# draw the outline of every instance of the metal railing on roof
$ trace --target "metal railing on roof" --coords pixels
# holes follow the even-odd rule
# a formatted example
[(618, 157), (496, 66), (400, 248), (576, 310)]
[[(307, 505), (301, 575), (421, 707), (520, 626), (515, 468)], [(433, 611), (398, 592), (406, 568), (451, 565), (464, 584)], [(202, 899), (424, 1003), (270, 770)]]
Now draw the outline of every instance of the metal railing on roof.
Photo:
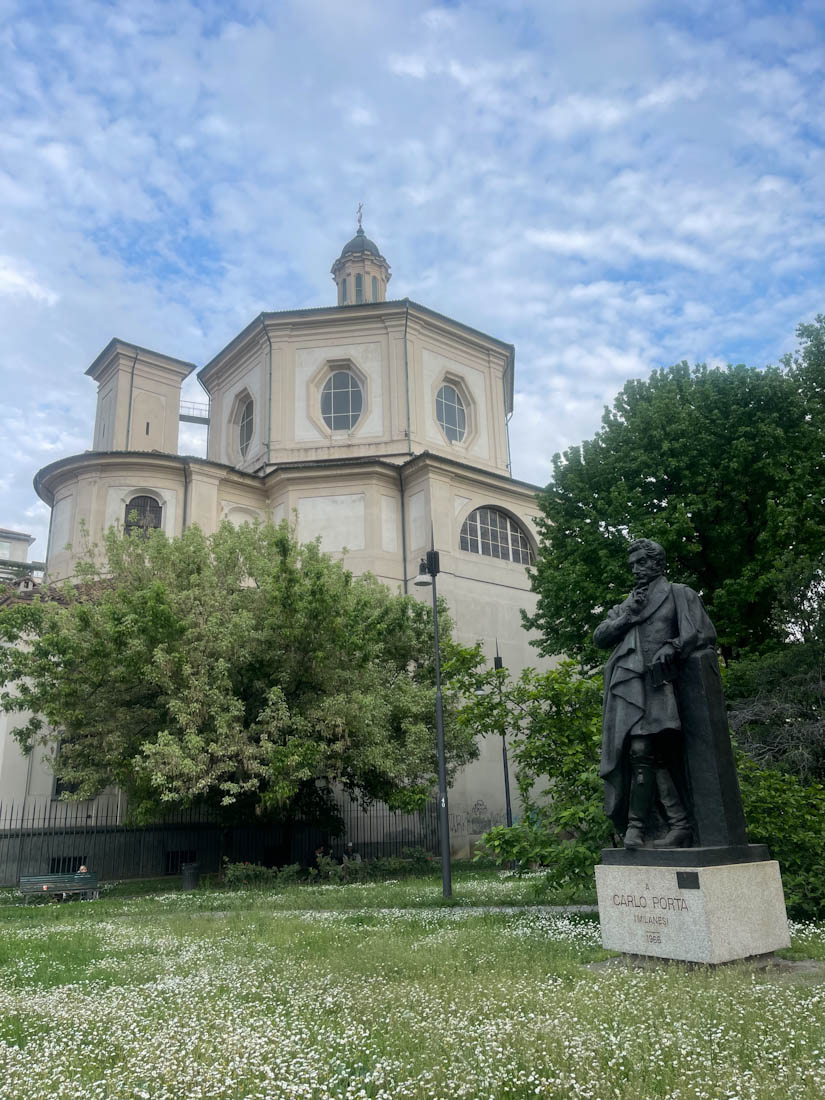
[(209, 424), (209, 404), (190, 402), (181, 402), (180, 409), (179, 420), (191, 423)]

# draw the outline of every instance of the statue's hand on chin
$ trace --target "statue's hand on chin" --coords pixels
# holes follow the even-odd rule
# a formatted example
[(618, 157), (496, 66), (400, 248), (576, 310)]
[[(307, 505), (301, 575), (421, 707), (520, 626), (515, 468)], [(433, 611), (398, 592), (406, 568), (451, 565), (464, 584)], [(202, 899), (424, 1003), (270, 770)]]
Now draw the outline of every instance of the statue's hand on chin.
[(639, 613), (645, 607), (648, 597), (648, 586), (645, 584), (635, 586), (626, 601), (628, 610), (632, 613)]

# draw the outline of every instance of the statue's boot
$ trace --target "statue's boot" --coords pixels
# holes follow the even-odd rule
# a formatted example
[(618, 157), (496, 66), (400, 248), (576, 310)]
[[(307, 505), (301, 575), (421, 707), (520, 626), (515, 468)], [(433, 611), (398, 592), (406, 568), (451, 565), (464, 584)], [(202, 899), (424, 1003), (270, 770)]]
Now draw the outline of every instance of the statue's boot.
[(659, 799), (664, 809), (669, 831), (653, 844), (654, 848), (688, 847), (692, 839), (692, 829), (685, 809), (669, 771), (664, 766), (656, 769), (656, 783)]
[(628, 827), (623, 840), (624, 848), (629, 849), (637, 849), (644, 846), (644, 830), (650, 816), (656, 791), (656, 770), (653, 765), (645, 763), (634, 763), (631, 770), (632, 781), (629, 804)]

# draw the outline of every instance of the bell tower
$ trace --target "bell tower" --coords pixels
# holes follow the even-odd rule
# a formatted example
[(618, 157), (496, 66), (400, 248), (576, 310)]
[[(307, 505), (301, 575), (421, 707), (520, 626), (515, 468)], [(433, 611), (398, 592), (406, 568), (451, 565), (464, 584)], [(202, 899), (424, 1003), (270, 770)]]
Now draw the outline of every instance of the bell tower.
[(93, 443), (94, 451), (157, 451), (169, 454), (177, 454), (181, 387), (185, 378), (195, 369), (195, 365), (114, 338), (85, 372), (98, 384), (98, 398)]
[(339, 257), (332, 266), (331, 272), (337, 287), (337, 305), (342, 306), (385, 301), (387, 285), (391, 277), (390, 267), (375, 243), (366, 236), (362, 226), (362, 204), (358, 205), (356, 234), (344, 247)]

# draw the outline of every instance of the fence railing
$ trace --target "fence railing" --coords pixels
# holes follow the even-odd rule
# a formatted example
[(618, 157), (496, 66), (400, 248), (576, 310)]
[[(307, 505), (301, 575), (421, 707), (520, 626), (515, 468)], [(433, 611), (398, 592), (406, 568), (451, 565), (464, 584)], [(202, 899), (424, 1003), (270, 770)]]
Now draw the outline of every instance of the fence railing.
[(434, 803), (414, 815), (393, 811), (382, 803), (374, 803), (365, 810), (344, 796), (338, 806), (345, 827), (341, 836), (333, 836), (308, 823), (223, 823), (213, 811), (197, 809), (172, 812), (156, 823), (140, 825), (124, 822), (116, 799), (81, 803), (52, 800), (0, 805), (0, 885), (15, 885), (22, 875), (75, 872), (82, 863), (97, 873), (101, 881), (180, 874), (182, 863), (197, 862), (204, 873), (218, 871), (224, 858), (276, 866), (294, 863), (309, 865), (319, 844), (341, 853), (349, 840), (364, 858), (402, 855), (405, 848), (422, 848), (435, 854), (438, 850), (438, 819)]
[(180, 406), (179, 419), (183, 421), (205, 424), (209, 424), (209, 404), (181, 401)]

